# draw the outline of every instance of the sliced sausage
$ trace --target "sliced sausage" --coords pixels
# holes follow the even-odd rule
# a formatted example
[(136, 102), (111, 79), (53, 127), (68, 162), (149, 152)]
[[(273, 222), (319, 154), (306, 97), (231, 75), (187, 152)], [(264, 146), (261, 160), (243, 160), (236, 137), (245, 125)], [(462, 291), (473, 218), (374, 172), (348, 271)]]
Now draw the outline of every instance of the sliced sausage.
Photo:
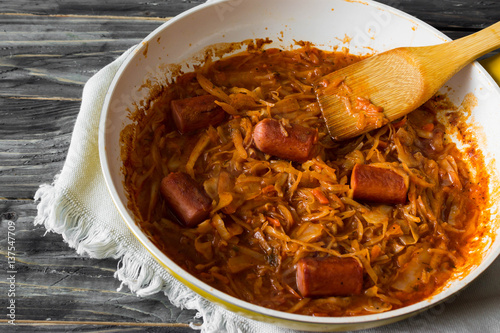
[(275, 156), (279, 158), (299, 162), (306, 162), (310, 157), (317, 139), (317, 130), (299, 125), (295, 124), (285, 127), (277, 119), (265, 119), (256, 124), (254, 129), (253, 138), (257, 148), (264, 153)]
[(374, 202), (389, 204), (404, 204), (407, 199), (407, 195), (408, 187), (403, 176), (389, 169), (377, 167), (369, 165), (360, 164), (356, 164), (353, 169), (351, 177), (351, 187), (353, 191), (353, 196), (355, 200)]
[(299, 260), (297, 264), (296, 276), (297, 286), (303, 297), (315, 297), (346, 296), (357, 295), (361, 293), (363, 285), (363, 268), (359, 262), (353, 258), (345, 258), (329, 257), (319, 258), (307, 257)]
[(173, 172), (162, 179), (160, 189), (162, 195), (167, 202), (169, 206), (174, 213), (185, 226), (190, 227), (194, 227), (206, 219), (210, 213), (211, 205), (211, 200), (205, 192), (188, 174), (181, 172)]
[(201, 96), (171, 101), (171, 108), (174, 121), (178, 129), (181, 133), (185, 133), (220, 123), (225, 119), (226, 114), (222, 108), (219, 105), (215, 104), (216, 98), (211, 95), (203, 95)]

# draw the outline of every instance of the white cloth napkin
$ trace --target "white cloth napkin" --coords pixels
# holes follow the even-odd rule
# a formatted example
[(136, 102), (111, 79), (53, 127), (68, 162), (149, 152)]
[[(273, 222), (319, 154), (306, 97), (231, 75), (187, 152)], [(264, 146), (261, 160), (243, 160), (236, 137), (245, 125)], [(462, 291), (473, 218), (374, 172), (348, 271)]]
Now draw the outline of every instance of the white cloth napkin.
[[(180, 283), (155, 261), (128, 229), (118, 213), (107, 190), (101, 170), (97, 145), (98, 127), (101, 110), (106, 92), (117, 70), (131, 50), (129, 50), (115, 61), (101, 70), (87, 82), (84, 88), (81, 107), (75, 126), (66, 161), (62, 170), (51, 185), (42, 185), (35, 195), (35, 200), (39, 200), (35, 224), (43, 224), (47, 230), (61, 234), (66, 242), (79, 254), (97, 258), (120, 258), (115, 277), (139, 296), (145, 296), (162, 291), (175, 306), (198, 311), (197, 317), (203, 317), (203, 325), (192, 327), (206, 333), (217, 332), (261, 333), (265, 332), (290, 333), (294, 331), (254, 321), (232, 313), (204, 299)], [(464, 291), (447, 301), (419, 315), (404, 321), (387, 326), (363, 331), (367, 333), (384, 332), (500, 332), (500, 259), (497, 259), (490, 268)]]

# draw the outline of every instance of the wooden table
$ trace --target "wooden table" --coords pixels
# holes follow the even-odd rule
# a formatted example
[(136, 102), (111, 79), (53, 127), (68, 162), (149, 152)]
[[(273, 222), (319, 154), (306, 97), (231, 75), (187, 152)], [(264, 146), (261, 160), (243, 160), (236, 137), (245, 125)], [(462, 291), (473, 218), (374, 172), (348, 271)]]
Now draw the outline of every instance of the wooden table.
[[(133, 0), (110, 1), (102, 0), (0, 0), (0, 222), (0, 247), (2, 258), (0, 267), (0, 331), (12, 331), (5, 316), (8, 297), (7, 235), (10, 221), (15, 221), (16, 287), (16, 328), (20, 331), (42, 331), (51, 332), (100, 330), (105, 331), (192, 332), (187, 323), (192, 321), (196, 311), (181, 310), (172, 306), (162, 294), (139, 299), (126, 289), (118, 292), (119, 281), (112, 277), (118, 262), (112, 259), (98, 260), (79, 256), (64, 243), (60, 234), (46, 233), (43, 227), (32, 225), (37, 209), (32, 197), (42, 183), (50, 183), (63, 166), (80, 103), (83, 84), (95, 73), (168, 19), (205, 1), (203, 0), (168, 0), (152, 2)], [(472, 0), (379, 0), (418, 17), (453, 38), (461, 37), (500, 20), (500, 2)]]

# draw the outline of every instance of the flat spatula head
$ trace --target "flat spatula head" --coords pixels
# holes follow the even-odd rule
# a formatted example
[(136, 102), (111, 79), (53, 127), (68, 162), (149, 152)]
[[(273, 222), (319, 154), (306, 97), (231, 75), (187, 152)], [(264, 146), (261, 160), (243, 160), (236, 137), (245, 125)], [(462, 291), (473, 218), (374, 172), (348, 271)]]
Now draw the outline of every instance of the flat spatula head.
[(417, 108), (432, 96), (427, 93), (427, 87), (420, 68), (408, 54), (406, 48), (393, 50), (373, 56), (335, 72), (327, 75), (317, 82), (315, 89), (318, 101), (331, 136), (336, 140), (342, 140), (354, 137), (382, 126), (387, 123), (401, 117)]
[(326, 76), (317, 82), (315, 89), (318, 101), (331, 136), (337, 140), (351, 138), (381, 126), (385, 123), (399, 118), (416, 109), (430, 98), (454, 75), (466, 65), (483, 55), (500, 47), (500, 21), (478, 32), (451, 42), (435, 45), (419, 47), (404, 47), (387, 51), (361, 61)]

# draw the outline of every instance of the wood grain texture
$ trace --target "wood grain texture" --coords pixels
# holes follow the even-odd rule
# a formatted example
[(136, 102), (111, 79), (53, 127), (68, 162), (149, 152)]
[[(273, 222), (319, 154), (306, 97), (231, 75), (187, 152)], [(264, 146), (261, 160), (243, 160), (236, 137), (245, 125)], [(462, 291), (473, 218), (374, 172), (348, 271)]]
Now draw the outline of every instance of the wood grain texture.
[[(153, 30), (167, 20), (138, 20), (101, 18), (12, 15), (0, 14), (0, 31), (9, 31), (9, 33), (0, 33), (0, 86), (1, 96), (80, 98), (83, 84), (101, 68), (112, 61), (127, 49), (137, 44)], [(38, 89), (31, 89), (34, 85)]]
[(59, 1), (29, 0), (18, 0), (14, 2), (7, 0), (2, 0), (0, 3), (1, 12), (12, 13), (26, 13), (38, 15), (85, 15), (108, 16), (145, 17), (167, 17), (174, 16), (182, 12), (205, 2), (205, 0), (173, 0), (151, 1), (91, 1), (71, 0)]
[[(204, 0), (113, 1), (107, 0), (0, 0), (0, 236), (7, 233), (8, 221), (15, 221), (18, 295), (18, 332), (71, 332), (195, 332), (186, 325), (191, 322), (200, 323), (200, 319), (194, 319), (195, 312), (174, 308), (162, 294), (139, 299), (126, 289), (116, 291), (120, 284), (113, 276), (118, 262), (113, 259), (99, 260), (77, 255), (73, 249), (69, 248), (60, 235), (45, 232), (44, 227), (32, 225), (37, 210), (32, 198), (40, 184), (50, 183), (62, 167), (68, 149), (72, 131), (79, 109), (83, 85), (91, 76), (126, 50), (136, 44), (167, 19), (204, 2)], [(500, 20), (500, 2), (491, 0), (379, 0), (385, 3), (414, 15), (439, 29), (452, 38), (461, 37)], [(0, 304), (3, 309), (7, 301), (6, 267), (7, 241), (3, 236), (0, 240), (0, 251), (4, 258), (0, 262)], [(1, 313), (0, 332), (10, 332), (11, 328)]]
[[(149, 2), (145, 1), (124, 1), (120, 2), (110, 1), (104, 1), (100, 3), (93, 1), (68, 0), (59, 2), (38, 0), (34, 1), (28, 0), (18, 0), (14, 1), (2, 0), (0, 4), (0, 12), (9, 13), (28, 13), (38, 15), (88, 15), (111, 16), (146, 17), (161, 17), (172, 16), (206, 1), (203, 0), (187, 0), (183, 1), (169, 0)], [(500, 10), (500, 2), (493, 0), (442, 0), (438, 1), (428, 0), (380, 0), (378, 1), (404, 11), (421, 19), (441, 30), (448, 28), (459, 29), (479, 29), (498, 21), (498, 14)]]
[[(126, 50), (138, 43), (153, 30), (171, 17), (202, 2), (171, 1), (162, 3), (160, 8), (151, 3), (91, 1), (22, 1), (18, 2), (0, 1), (0, 16), (0, 235), (7, 235), (7, 220), (15, 221), (17, 272), (16, 277), (18, 331), (64, 332), (68, 331), (193, 332), (188, 323), (201, 323), (195, 316), (196, 312), (173, 307), (161, 293), (144, 299), (133, 295), (126, 287), (118, 293), (119, 281), (113, 276), (118, 263), (115, 259), (99, 260), (77, 255), (63, 240), (59, 234), (47, 233), (42, 226), (32, 226), (37, 207), (31, 198), (41, 183), (50, 183), (62, 167), (68, 149), (72, 131), (79, 109), (83, 85), (91, 76)], [(0, 262), (0, 304), (5, 305), (7, 301), (6, 260)], [(7, 238), (0, 239), (0, 251), (6, 258)], [(12, 327), (3, 320), (0, 323), (0, 331), (9, 331)], [(161, 10), (149, 13), (152, 8)]]
[[(17, 319), (25, 321), (27, 326), (30, 321), (48, 322), (46, 321), (80, 322), (72, 326), (85, 325), (96, 329), (100, 326), (114, 326), (109, 323), (115, 323), (137, 329), (136, 323), (145, 323), (144, 327), (155, 328), (154, 323), (173, 324), (161, 326), (172, 330), (181, 328), (186, 332), (191, 330), (187, 325), (194, 320), (195, 311), (183, 310), (173, 306), (169, 302), (161, 293), (143, 299), (131, 294), (126, 287), (119, 291), (120, 283), (114, 276), (118, 261), (111, 259), (100, 260), (78, 255), (62, 241), (60, 235), (47, 232), (42, 226), (33, 226), (33, 217), (36, 213), (36, 208), (31, 200), (3, 200), (0, 210), (0, 235), (7, 235), (7, 221), (15, 221), (16, 273), (16, 291)], [(0, 301), (5, 304), (8, 286), (7, 275), (7, 262), (3, 259), (0, 263)], [(7, 239), (3, 236), (0, 241), (0, 253), (6, 257)], [(56, 327), (65, 323), (44, 326), (44, 331), (53, 332)], [(107, 325), (98, 325), (97, 322), (107, 322)], [(199, 319), (193, 321), (199, 324)]]
[(61, 170), (69, 145), (72, 131), (80, 106), (80, 100), (48, 100), (0, 98), (0, 182), (2, 190), (0, 196), (8, 198), (22, 199), (32, 198), (39, 185), (43, 183), (51, 183), (55, 174)]
[(494, 23), (500, 20), (500, 2), (493, 0), (472, 0), (468, 1), (460, 0), (442, 0), (438, 1), (428, 0), (424, 1), (404, 0), (382, 0), (381, 2), (401, 10), (422, 20), (440, 30), (478, 30)]

